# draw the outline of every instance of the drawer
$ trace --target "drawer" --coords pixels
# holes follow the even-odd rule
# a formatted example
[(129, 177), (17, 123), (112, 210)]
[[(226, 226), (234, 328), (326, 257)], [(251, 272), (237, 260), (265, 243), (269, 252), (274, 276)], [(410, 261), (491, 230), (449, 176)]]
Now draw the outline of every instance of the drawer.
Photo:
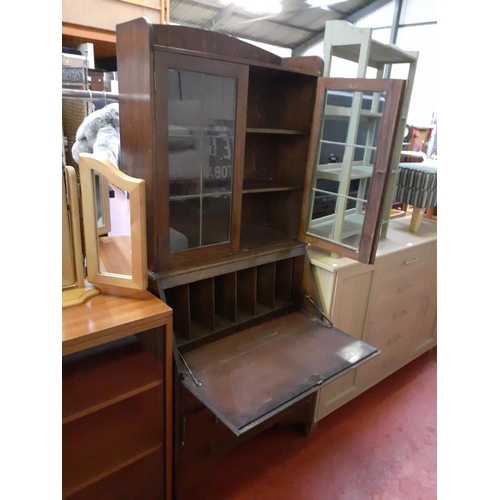
[(396, 345), (404, 341), (411, 342), (415, 331), (418, 314), (418, 308), (412, 308), (407, 311), (387, 317), (384, 317), (379, 320), (375, 318), (369, 323), (365, 342), (366, 341), (383, 352), (378, 357), (383, 356), (384, 350), (391, 346)]
[[(432, 245), (419, 245), (380, 259), (376, 262), (377, 274), (377, 280), (378, 286), (385, 286), (392, 282), (400, 283), (400, 286), (405, 286), (405, 279), (411, 280), (419, 276), (426, 275), (428, 271), (432, 249)], [(397, 280), (403, 280), (401, 283)]]
[(242, 444), (271, 426), (277, 424), (285, 425), (304, 424), (312, 420), (314, 400), (313, 396), (309, 396), (255, 427), (242, 435), (237, 436), (208, 409), (204, 409), (188, 415), (183, 418), (183, 428), (184, 444), (180, 446), (178, 458), (176, 478), (176, 497), (180, 500), (188, 500), (192, 496), (188, 493), (194, 488), (203, 488), (202, 482), (206, 479), (206, 471), (231, 449)]
[[(392, 296), (380, 292), (375, 299), (371, 311), (370, 318), (371, 322), (380, 327), (383, 325), (388, 328), (394, 328), (394, 325), (403, 323), (411, 317), (416, 319), (416, 315), (420, 309), (423, 296), (423, 292), (422, 288), (413, 287), (408, 289), (403, 293), (397, 294)], [(370, 343), (370, 339), (364, 341)]]
[(399, 275), (390, 277), (384, 276), (379, 272), (377, 275), (377, 284), (375, 288), (374, 293), (377, 303), (388, 302), (403, 299), (413, 300), (421, 294), (428, 279), (428, 274), (426, 271), (408, 272), (402, 271)]

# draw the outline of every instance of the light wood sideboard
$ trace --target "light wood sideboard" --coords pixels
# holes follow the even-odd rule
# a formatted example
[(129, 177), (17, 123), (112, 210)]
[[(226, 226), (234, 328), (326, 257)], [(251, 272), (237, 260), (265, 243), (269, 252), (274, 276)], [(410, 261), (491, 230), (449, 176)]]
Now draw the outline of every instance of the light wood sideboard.
[(319, 391), (315, 414), (315, 421), (319, 420), (362, 393), (437, 344), (437, 221), (424, 220), (417, 234), (409, 233), (410, 216), (392, 220), (386, 239), (380, 240), (374, 266), (362, 264), (347, 258), (333, 258), (329, 254), (313, 249), (308, 249), (323, 307), (335, 326), (359, 340), (369, 343), (382, 352), (375, 359), (325, 386)]
[(62, 311), (62, 497), (73, 500), (170, 499), (172, 492), (172, 310), (148, 291), (133, 291), (124, 296), (101, 294), (91, 298), (85, 304), (67, 308)]

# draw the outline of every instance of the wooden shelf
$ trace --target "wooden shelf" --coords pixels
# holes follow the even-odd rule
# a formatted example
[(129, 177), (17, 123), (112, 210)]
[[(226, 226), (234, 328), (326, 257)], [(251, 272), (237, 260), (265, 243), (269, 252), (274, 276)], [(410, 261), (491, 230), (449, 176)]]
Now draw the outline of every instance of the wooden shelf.
[(63, 459), (62, 482), (63, 492), (68, 495), (77, 491), (124, 467), (163, 446), (162, 440), (163, 436), (162, 425), (158, 407), (163, 399), (159, 388), (154, 388), (147, 391), (70, 422), (62, 427), (62, 455)]
[(107, 471), (94, 479), (94, 481), (66, 496), (67, 500), (103, 500), (132, 498), (154, 500), (165, 500), (164, 487), (165, 480), (162, 474), (164, 458), (164, 453), (161, 447), (155, 447), (135, 457), (118, 469)]
[(279, 231), (269, 227), (262, 227), (256, 226), (251, 228), (242, 228), (242, 232), (240, 238), (240, 248), (247, 250), (266, 246), (279, 245), (289, 242), (296, 241), (296, 238), (293, 238)]
[[(343, 241), (344, 239), (354, 235), (360, 234), (364, 221), (364, 213), (354, 213), (345, 215), (343, 227), (342, 237)], [(311, 234), (328, 240), (332, 225), (335, 219), (335, 213), (321, 218), (317, 222), (313, 222), (310, 227)]]
[(77, 493), (105, 479), (127, 467), (128, 467), (141, 460), (163, 449), (163, 444), (159, 444), (154, 446), (115, 466), (102, 472), (98, 475), (93, 477), (87, 481), (78, 485), (72, 489), (67, 491), (63, 494), (63, 498), (72, 497)]
[(247, 179), (249, 180), (244, 180), (242, 194), (252, 193), (275, 192), (285, 191), (289, 191), (302, 190), (304, 186), (296, 185), (287, 185), (279, 183), (273, 181), (259, 180), (255, 180)]
[[(417, 59), (413, 53), (405, 51), (394, 45), (390, 44), (385, 44), (373, 39), (371, 41), (369, 58), (367, 66), (376, 67), (381, 64), (389, 64), (414, 63)], [(352, 45), (343, 45), (333, 46), (331, 53), (334, 56), (358, 63), (360, 48), (359, 44)]]
[[(325, 164), (319, 166), (318, 171), (318, 178), (332, 180), (336, 181), (340, 181), (342, 170), (342, 164)], [(373, 165), (368, 166), (355, 166), (351, 169), (350, 178), (352, 180), (370, 178), (373, 173)]]
[(153, 354), (142, 347), (138, 340), (121, 348), (109, 349), (93, 355), (96, 348), (88, 350), (84, 356), (70, 355), (63, 359), (63, 371), (62, 388), (64, 396), (62, 402), (62, 414), (63, 424), (67, 423), (162, 384), (161, 372), (157, 368), (157, 362)]
[(62, 45), (71, 48), (75, 48), (84, 43), (91, 42), (94, 46), (94, 55), (95, 59), (104, 59), (116, 57), (116, 34), (114, 31), (106, 30), (73, 24), (62, 22)]
[(310, 131), (298, 130), (281, 129), (273, 128), (247, 128), (246, 131), (248, 133), (269, 134), (302, 135), (308, 135)]

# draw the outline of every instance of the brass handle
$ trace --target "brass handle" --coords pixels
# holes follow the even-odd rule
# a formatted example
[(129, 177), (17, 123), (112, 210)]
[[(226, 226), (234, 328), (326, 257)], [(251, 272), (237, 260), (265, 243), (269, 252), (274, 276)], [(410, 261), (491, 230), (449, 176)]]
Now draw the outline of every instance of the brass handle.
[(397, 313), (395, 313), (394, 312), (393, 317), (398, 317), (408, 312), (408, 311), (403, 309)]
[(407, 265), (414, 263), (419, 260), (421, 259), (419, 258), (413, 258), (413, 259), (409, 261), (405, 261), (404, 264)]
[(408, 289), (414, 286), (413, 284), (409, 284), (403, 287), (398, 288), (397, 292), (398, 291), (400, 293), (407, 290)]
[(402, 334), (398, 334), (393, 338), (388, 340), (387, 345), (389, 345), (398, 340), (402, 337)]

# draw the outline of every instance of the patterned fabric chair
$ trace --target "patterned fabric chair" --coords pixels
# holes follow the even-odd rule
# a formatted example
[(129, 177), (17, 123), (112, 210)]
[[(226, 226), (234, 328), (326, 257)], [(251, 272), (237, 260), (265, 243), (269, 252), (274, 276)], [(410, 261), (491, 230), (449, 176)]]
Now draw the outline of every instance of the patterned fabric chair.
[(420, 163), (401, 163), (398, 170), (394, 197), (394, 201), (413, 206), (412, 218), (410, 228), (410, 232), (417, 232), (420, 226), (425, 210), (430, 207), (435, 207), (437, 204), (437, 167), (425, 166)]

